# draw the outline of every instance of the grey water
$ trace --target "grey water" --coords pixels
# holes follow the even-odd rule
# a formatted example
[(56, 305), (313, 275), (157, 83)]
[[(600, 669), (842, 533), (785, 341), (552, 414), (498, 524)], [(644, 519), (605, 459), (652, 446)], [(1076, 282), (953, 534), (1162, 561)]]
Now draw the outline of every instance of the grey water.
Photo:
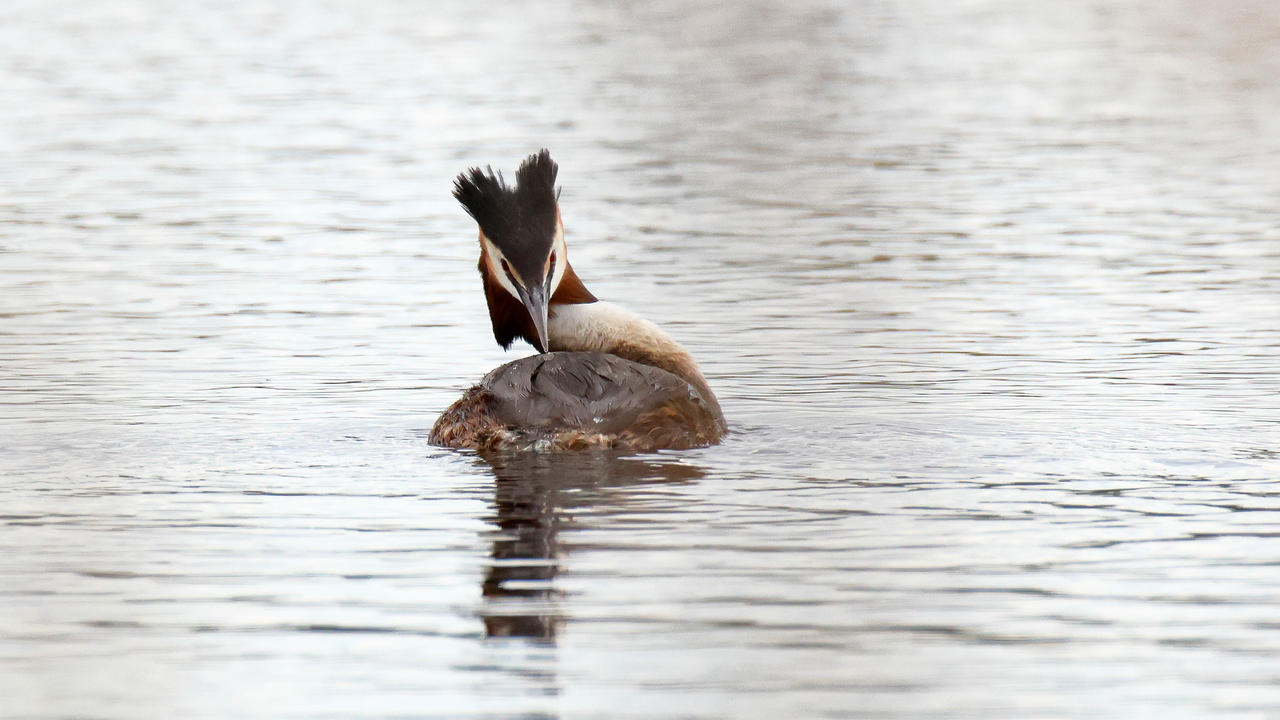
[[(8, 0), (0, 10), (0, 718), (1280, 718), (1280, 5), (1262, 0), (630, 2), (112, 2)], [(475, 269), (475, 227), (449, 195), (452, 177), (471, 164), (507, 168), (544, 145), (558, 161), (570, 257), (589, 289), (664, 326), (697, 356), (735, 431), (720, 447), (649, 455), (476, 455), (427, 445), (435, 415), (489, 369), (531, 350), (494, 345)]]

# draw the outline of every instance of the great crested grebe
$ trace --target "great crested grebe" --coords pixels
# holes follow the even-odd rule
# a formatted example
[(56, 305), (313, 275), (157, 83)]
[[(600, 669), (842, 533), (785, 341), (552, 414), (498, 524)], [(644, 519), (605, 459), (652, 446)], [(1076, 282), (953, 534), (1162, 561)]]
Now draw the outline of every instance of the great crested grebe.
[(638, 451), (693, 448), (717, 443), (728, 430), (720, 406), (690, 354), (657, 326), (633, 313), (598, 299), (585, 287), (568, 262), (555, 182), (558, 168), (546, 149), (528, 157), (517, 170), (515, 187), (507, 186), (501, 174), (473, 167), (456, 178), (453, 194), (479, 226), (480, 257), (479, 268), (495, 339), (505, 349), (521, 337), (541, 352), (494, 369), (442, 414), (431, 431), (430, 442), (447, 447), (483, 449), (580, 449), (607, 447)]

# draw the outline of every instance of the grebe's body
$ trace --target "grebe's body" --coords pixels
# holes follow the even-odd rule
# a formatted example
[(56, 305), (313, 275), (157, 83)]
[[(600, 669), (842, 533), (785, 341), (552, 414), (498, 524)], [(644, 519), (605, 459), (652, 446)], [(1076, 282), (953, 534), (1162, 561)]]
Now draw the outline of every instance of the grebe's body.
[(474, 168), (457, 179), (454, 194), (480, 226), (480, 271), (495, 338), (505, 348), (521, 337), (543, 353), (497, 367), (440, 416), (429, 437), (432, 443), (449, 447), (483, 449), (580, 449), (604, 447), (641, 451), (698, 447), (717, 443), (728, 429), (718, 403), (692, 357), (664, 331), (636, 314), (597, 299), (586, 289), (568, 262), (554, 183), (558, 168), (545, 149), (520, 165), (515, 188), (506, 187), (500, 174)]

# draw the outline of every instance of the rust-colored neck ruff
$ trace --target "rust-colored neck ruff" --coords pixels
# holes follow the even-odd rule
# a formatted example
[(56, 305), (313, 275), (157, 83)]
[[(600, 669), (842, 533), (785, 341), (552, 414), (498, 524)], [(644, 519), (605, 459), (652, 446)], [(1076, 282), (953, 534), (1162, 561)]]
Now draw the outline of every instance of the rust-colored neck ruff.
[(566, 260), (566, 267), (560, 283), (550, 299), (550, 305), (563, 304), (561, 305), (595, 303), (597, 299), (583, 284), (572, 267)]
[(482, 245), (479, 267), (495, 340), (503, 349), (509, 349), (516, 338), (522, 338), (536, 347), (537, 331), (527, 310), (519, 300), (511, 296), (491, 274), (491, 264)]

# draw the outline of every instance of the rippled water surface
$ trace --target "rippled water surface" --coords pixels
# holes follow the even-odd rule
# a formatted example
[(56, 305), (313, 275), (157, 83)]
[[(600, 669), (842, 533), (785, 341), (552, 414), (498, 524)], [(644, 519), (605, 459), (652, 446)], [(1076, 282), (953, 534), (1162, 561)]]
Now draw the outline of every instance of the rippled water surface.
[[(1264, 0), (1072, 2), (558, 2), (488, 6), (469, 2), (183, 3), (10, 0), (0, 8), (0, 695), (2, 718), (703, 718), (1280, 717), (1280, 6)], [(493, 344), (475, 271), (475, 227), (448, 195), (452, 176), (473, 163), (509, 168), (543, 145), (557, 156), (572, 260), (590, 288), (663, 324), (698, 356), (736, 431), (722, 447), (638, 457), (475, 455), (430, 448), (425, 437), (438, 412), (487, 370), (512, 357)]]

